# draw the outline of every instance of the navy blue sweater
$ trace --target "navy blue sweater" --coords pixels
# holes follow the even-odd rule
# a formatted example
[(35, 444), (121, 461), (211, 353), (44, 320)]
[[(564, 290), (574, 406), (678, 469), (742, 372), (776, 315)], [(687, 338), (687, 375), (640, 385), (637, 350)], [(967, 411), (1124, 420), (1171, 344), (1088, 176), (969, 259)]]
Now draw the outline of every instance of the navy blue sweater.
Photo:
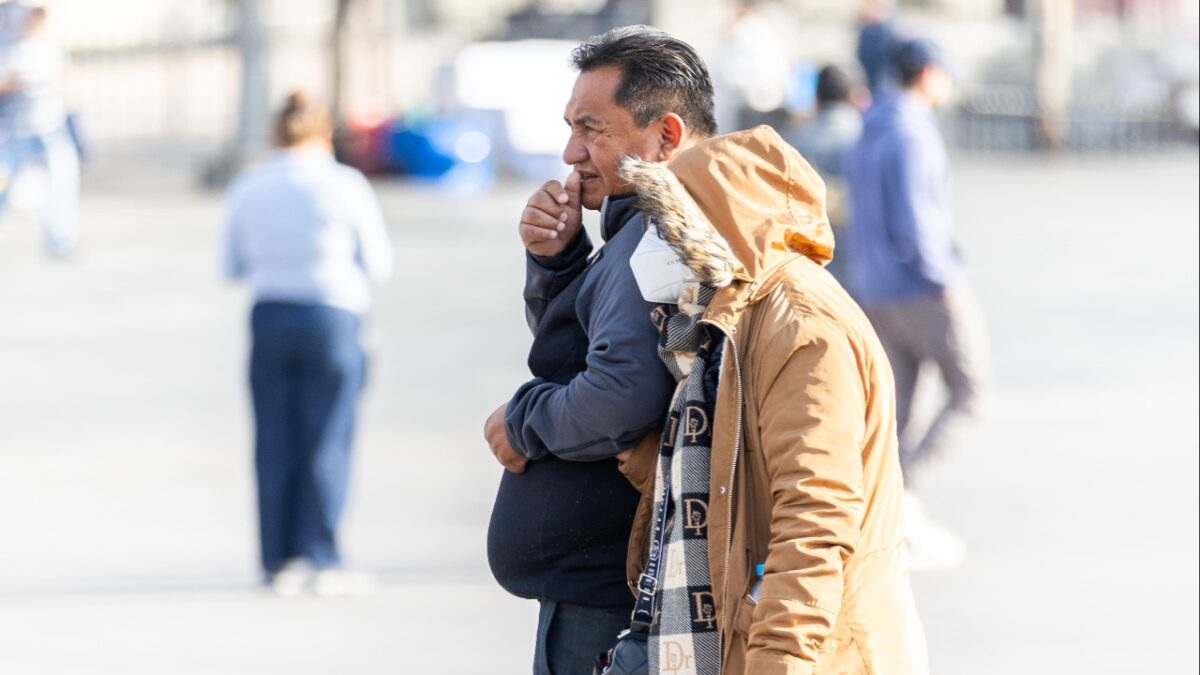
[(844, 158), (843, 172), (851, 200), (851, 220), (838, 242), (851, 262), (850, 289), (859, 303), (865, 307), (892, 303), (924, 295), (936, 295), (962, 281), (963, 271), (953, 233), (949, 163), (933, 109), (912, 94), (900, 92), (878, 99), (866, 114), (861, 137)]
[(658, 334), (648, 318), (653, 306), (641, 297), (628, 262), (642, 235), (643, 225), (632, 196), (607, 199), (601, 220), (605, 245), (589, 265), (592, 245), (585, 231), (578, 234), (560, 255), (547, 258), (528, 255), (525, 293), (527, 317), (535, 336), (528, 361), (533, 378), (518, 389), (509, 404), (505, 426), (511, 445), (530, 460), (525, 474), (504, 473), (494, 507), (488, 535), (488, 555), (493, 575), (506, 590), (520, 597), (555, 600), (602, 607), (630, 607), (633, 599), (625, 583), (626, 547), (639, 496), (617, 469), (615, 454), (634, 445), (663, 419), (675, 383), (656, 353)]

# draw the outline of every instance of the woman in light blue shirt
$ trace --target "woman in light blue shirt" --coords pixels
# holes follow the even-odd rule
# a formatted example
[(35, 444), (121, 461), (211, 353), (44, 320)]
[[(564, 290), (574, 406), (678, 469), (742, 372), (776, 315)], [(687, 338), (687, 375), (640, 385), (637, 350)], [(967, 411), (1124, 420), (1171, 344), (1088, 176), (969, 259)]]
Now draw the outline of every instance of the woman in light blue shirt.
[(311, 582), (315, 593), (327, 595), (366, 592), (370, 579), (343, 570), (335, 534), (346, 494), (355, 414), (366, 363), (359, 339), (359, 326), (371, 303), (371, 284), (384, 282), (391, 274), (392, 250), (378, 202), (362, 173), (336, 162), (332, 154), (332, 127), (327, 113), (294, 92), (275, 121), (274, 134), (279, 150), (273, 157), (239, 177), (229, 189), (223, 249), (225, 276), (247, 283), (255, 297), (250, 319), (253, 341), (249, 368), (256, 427), (255, 448), (262, 566), (267, 584), (280, 594), (297, 594)]

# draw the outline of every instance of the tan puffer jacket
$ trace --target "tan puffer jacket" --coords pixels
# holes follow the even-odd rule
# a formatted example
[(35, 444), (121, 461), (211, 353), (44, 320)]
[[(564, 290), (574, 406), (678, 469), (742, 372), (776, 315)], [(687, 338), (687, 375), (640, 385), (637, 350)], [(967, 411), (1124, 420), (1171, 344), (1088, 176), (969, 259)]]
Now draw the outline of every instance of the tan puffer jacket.
[[(638, 189), (647, 216), (701, 278), (724, 284), (708, 307), (704, 318), (727, 336), (715, 413), (708, 527), (710, 567), (722, 641), (724, 675), (851, 675), (855, 674), (920, 675), (927, 673), (925, 641), (911, 593), (902, 536), (902, 480), (898, 462), (892, 373), (881, 346), (865, 316), (823, 266), (832, 256), (833, 238), (824, 210), (824, 185), (810, 166), (768, 126), (706, 140), (665, 165), (628, 161), (624, 173)], [(646, 557), (656, 443), (645, 442), (621, 467), (643, 496), (630, 542), (629, 577), (632, 588)], [(749, 597), (758, 562), (766, 565), (759, 601)]]

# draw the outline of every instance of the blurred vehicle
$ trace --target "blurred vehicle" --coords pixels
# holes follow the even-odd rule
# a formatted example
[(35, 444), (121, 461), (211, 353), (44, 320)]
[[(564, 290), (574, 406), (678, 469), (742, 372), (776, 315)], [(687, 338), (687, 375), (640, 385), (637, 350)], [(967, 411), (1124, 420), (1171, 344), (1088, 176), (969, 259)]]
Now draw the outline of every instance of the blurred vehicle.
[[(389, 172), (433, 182), (463, 193), (487, 189), (501, 171), (536, 180), (566, 175), (561, 153), (570, 131), (562, 119), (563, 102), (569, 99), (575, 76), (566, 63), (575, 41), (525, 40), (509, 42), (486, 42), (470, 44), (453, 56), (443, 69), (438, 88), (438, 113), (416, 111), (402, 117), (349, 119), (339, 156), (362, 171), (374, 173)], [(513, 87), (514, 75), (529, 86)]]
[[(563, 119), (563, 104), (569, 100), (576, 74), (568, 67), (568, 59), (577, 42), (565, 40), (522, 40), (513, 42), (485, 42), (468, 45), (456, 54), (444, 72), (441, 109), (459, 114), (492, 114), (499, 120), (491, 138), (500, 166), (518, 176), (539, 180), (566, 175), (561, 153), (570, 132)], [(520, 87), (511, 86), (514, 79), (527, 84)]]

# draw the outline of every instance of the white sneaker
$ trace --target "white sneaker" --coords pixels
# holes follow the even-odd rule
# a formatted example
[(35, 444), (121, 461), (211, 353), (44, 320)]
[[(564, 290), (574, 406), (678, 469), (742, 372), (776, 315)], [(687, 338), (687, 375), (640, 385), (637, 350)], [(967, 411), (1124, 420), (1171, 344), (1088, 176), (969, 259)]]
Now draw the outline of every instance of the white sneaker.
[(910, 567), (911, 571), (929, 571), (949, 569), (959, 566), (965, 561), (965, 546), (961, 539), (928, 517), (918, 497), (907, 489), (904, 494), (904, 504), (906, 524), (906, 539), (908, 546)]
[(269, 578), (268, 583), (270, 590), (275, 594), (282, 597), (295, 597), (303, 592), (311, 575), (311, 570), (307, 562), (301, 559), (293, 559), (286, 562), (283, 567)]
[(322, 597), (360, 597), (370, 595), (376, 591), (377, 581), (373, 575), (339, 568), (331, 568), (318, 571), (314, 577), (313, 586), (313, 594)]

